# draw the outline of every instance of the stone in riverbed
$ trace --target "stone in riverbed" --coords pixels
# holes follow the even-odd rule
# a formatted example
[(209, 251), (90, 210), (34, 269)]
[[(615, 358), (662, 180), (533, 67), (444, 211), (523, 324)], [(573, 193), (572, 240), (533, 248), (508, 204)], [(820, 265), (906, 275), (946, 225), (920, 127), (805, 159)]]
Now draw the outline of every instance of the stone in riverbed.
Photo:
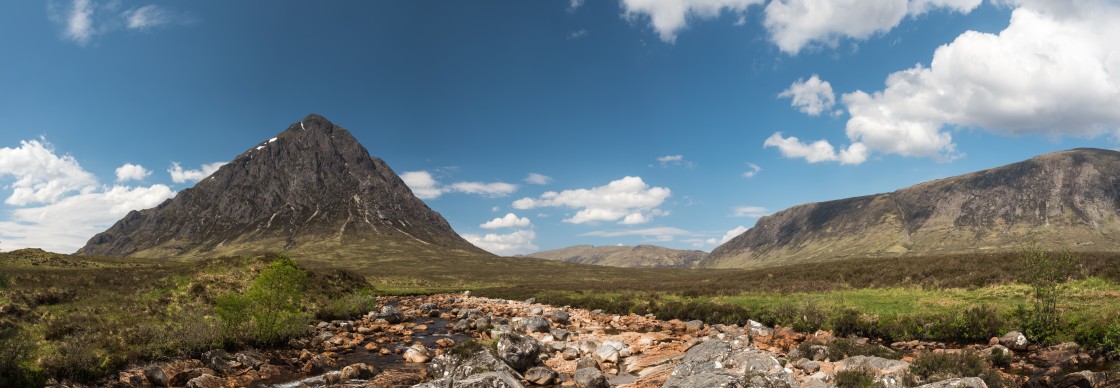
[(406, 349), (403, 355), (405, 361), (412, 363), (424, 363), (431, 359), (431, 353), (424, 345), (417, 343)]
[(186, 383), (186, 388), (219, 388), (224, 387), (224, 379), (210, 374), (206, 374), (193, 378)]
[(514, 333), (503, 333), (498, 336), (497, 351), (499, 357), (515, 370), (522, 372), (526, 370), (537, 363), (540, 350), (540, 344), (533, 337), (524, 336)]
[(547, 367), (539, 366), (528, 369), (524, 375), (525, 380), (535, 385), (550, 385), (556, 380), (556, 373)]
[(575, 373), (573, 379), (577, 388), (608, 388), (610, 386), (606, 377), (603, 373), (596, 368), (579, 368)]
[(536, 332), (543, 333), (547, 333), (551, 329), (551, 325), (549, 321), (541, 317), (531, 317), (524, 320), (521, 325), (523, 329), (526, 333), (532, 333)]
[(352, 364), (342, 369), (339, 376), (342, 381), (361, 379), (368, 379), (380, 372), (376, 367), (363, 363), (355, 363), (357, 364)]

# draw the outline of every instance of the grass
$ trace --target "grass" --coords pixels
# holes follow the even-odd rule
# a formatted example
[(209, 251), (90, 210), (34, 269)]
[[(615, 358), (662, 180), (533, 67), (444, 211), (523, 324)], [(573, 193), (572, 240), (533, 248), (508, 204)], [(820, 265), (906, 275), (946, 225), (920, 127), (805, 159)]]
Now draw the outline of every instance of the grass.
[[(819, 265), (804, 265), (748, 270), (633, 269), (582, 265), (536, 259), (491, 257), (464, 253), (445, 257), (371, 257), (351, 252), (343, 259), (320, 256), (296, 259), (309, 272), (305, 298), (309, 312), (321, 318), (354, 317), (371, 306), (374, 295), (472, 291), (476, 295), (522, 300), (534, 296), (541, 302), (617, 312), (653, 313), (664, 319), (699, 319), (713, 323), (744, 323), (748, 319), (810, 331), (822, 329), (888, 340), (920, 339), (981, 341), (1021, 325), (1014, 315), (1015, 307), (1029, 303), (1030, 287), (1015, 282), (1024, 276), (1013, 254), (960, 255), (925, 257), (856, 259)], [(129, 363), (200, 353), (221, 342), (213, 305), (220, 295), (243, 291), (271, 260), (271, 255), (182, 261), (59, 255), (33, 249), (0, 253), (0, 273), (5, 279), (0, 290), (0, 306), (15, 305), (17, 313), (0, 315), (0, 332), (13, 333), (35, 345), (29, 354), (16, 357), (26, 379), (57, 377), (89, 382)], [(1112, 254), (1081, 254), (1070, 280), (1059, 285), (1062, 316), (1070, 322), (1055, 340), (1077, 340), (1103, 351), (1120, 348), (1120, 326), (1113, 321), (1120, 308), (1120, 256)]]

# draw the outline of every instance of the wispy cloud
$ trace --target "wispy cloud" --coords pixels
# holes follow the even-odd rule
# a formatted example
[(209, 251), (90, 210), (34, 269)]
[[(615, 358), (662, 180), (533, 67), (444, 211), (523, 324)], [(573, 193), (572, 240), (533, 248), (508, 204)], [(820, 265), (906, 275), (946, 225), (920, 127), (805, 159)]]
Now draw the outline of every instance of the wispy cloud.
[(517, 191), (519, 185), (503, 182), (456, 182), (445, 185), (440, 183), (430, 172), (422, 170), (406, 172), (400, 176), (418, 198), (425, 199), (434, 199), (450, 192), (457, 192), (497, 198), (507, 196)]
[(579, 39), (588, 36), (588, 31), (585, 29), (580, 29), (569, 34), (568, 39), (570, 40)]
[(83, 47), (91, 45), (97, 36), (120, 30), (146, 31), (164, 25), (189, 23), (191, 18), (168, 8), (151, 4), (132, 7), (121, 10), (121, 4), (118, 0), (99, 3), (92, 0), (72, 0), (65, 3), (53, 1), (47, 3), (48, 19), (61, 26), (61, 34), (64, 39)]
[(762, 170), (760, 166), (754, 163), (747, 162), (746, 164), (748, 168), (742, 175), (747, 178), (751, 178), (758, 174)]
[(733, 209), (732, 216), (737, 217), (743, 217), (758, 218), (764, 216), (768, 214), (768, 209), (764, 207), (754, 206), (739, 206), (734, 208)]

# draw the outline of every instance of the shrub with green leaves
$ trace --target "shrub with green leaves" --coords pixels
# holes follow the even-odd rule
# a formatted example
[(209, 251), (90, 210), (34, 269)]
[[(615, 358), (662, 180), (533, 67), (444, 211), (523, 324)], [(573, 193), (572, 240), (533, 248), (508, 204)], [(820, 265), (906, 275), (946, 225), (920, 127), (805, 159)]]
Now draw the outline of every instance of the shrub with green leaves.
[(1069, 252), (1056, 254), (1047, 253), (1033, 243), (1020, 254), (1020, 261), (1023, 268), (1022, 281), (1032, 287), (1032, 303), (1029, 310), (1021, 308), (1019, 314), (1025, 335), (1033, 340), (1045, 344), (1053, 342), (1055, 336), (1062, 328), (1061, 313), (1058, 306), (1060, 295), (1059, 285), (1071, 276), (1075, 258)]
[(33, 368), (33, 354), (35, 350), (35, 344), (22, 333), (14, 328), (0, 329), (0, 386), (9, 387), (40, 387), (44, 385), (42, 374)]
[(216, 299), (215, 309), (221, 322), (224, 335), (227, 339), (251, 342), (262, 345), (271, 345), (301, 333), (310, 317), (301, 310), (302, 300), (307, 274), (295, 261), (290, 258), (281, 256), (258, 276), (243, 295), (233, 294), (222, 295)]
[(363, 290), (355, 292), (321, 302), (315, 314), (316, 318), (322, 320), (353, 319), (376, 309), (376, 296), (371, 290)]
[(978, 377), (988, 371), (989, 365), (977, 352), (967, 350), (960, 353), (926, 353), (915, 359), (910, 368), (910, 372), (913, 376), (920, 377), (926, 383), (961, 377)]

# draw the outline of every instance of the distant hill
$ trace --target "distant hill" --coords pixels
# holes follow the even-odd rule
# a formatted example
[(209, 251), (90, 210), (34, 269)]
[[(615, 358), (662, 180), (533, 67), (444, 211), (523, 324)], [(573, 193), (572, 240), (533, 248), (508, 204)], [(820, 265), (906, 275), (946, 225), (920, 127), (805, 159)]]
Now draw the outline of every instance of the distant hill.
[(754, 227), (715, 249), (700, 263), (700, 267), (752, 267), (825, 261), (856, 257), (1011, 251), (1020, 249), (1034, 239), (1043, 249), (1120, 252), (1120, 152), (1098, 149), (1076, 149), (1042, 155), (1025, 161), (969, 174), (923, 183), (888, 193), (799, 205), (759, 219)]
[(269, 251), (297, 253), (304, 257), (340, 259), (373, 255), (396, 257), (422, 257), (456, 255), (490, 255), (460, 237), (443, 217), (417, 198), (392, 169), (380, 159), (372, 156), (348, 131), (317, 115), (309, 115), (276, 136), (251, 147), (208, 177), (154, 208), (131, 212), (103, 233), (95, 235), (76, 253), (88, 255), (152, 257), (188, 257), (249, 254)]
[(695, 250), (678, 250), (650, 245), (626, 246), (605, 246), (578, 245), (529, 254), (525, 256), (560, 261), (573, 263), (619, 267), (650, 268), (691, 268), (708, 254), (706, 252)]

